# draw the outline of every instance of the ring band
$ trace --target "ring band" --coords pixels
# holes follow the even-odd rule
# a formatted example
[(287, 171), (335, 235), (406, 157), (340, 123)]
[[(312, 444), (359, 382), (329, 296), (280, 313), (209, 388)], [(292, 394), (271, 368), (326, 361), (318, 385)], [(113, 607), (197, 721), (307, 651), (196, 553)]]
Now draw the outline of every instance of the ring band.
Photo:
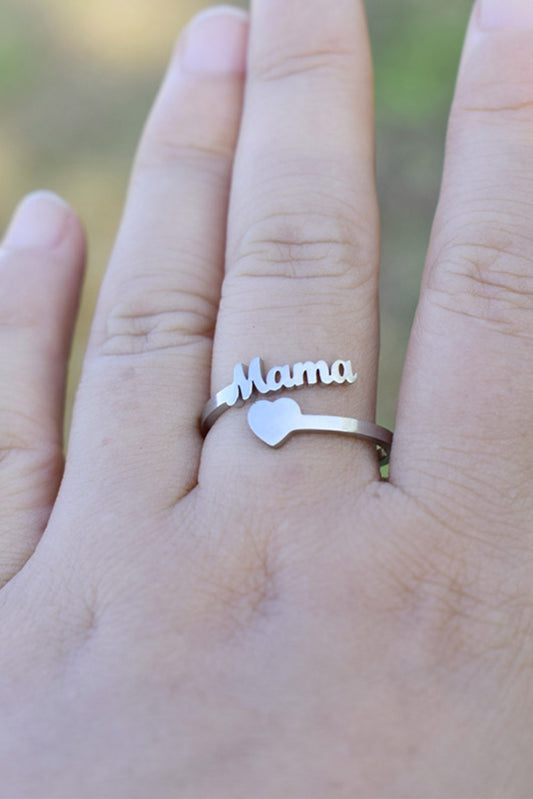
[(284, 398), (274, 402), (266, 401), (258, 401), (249, 409), (248, 422), (251, 429), (258, 438), (273, 448), (281, 447), (297, 432), (325, 432), (349, 435), (375, 444), (378, 450), (380, 466), (385, 466), (389, 461), (394, 435), (386, 429), (375, 424), (350, 418), (320, 415), (304, 415), (297, 402), (289, 398)]

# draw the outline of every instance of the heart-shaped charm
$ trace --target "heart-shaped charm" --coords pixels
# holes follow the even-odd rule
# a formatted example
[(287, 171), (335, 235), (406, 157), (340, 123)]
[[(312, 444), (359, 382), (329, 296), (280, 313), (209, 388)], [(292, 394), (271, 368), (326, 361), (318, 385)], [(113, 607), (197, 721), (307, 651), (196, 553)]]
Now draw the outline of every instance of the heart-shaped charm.
[(256, 402), (250, 409), (248, 415), (248, 422), (251, 429), (257, 437), (265, 443), (274, 448), (283, 445), (293, 432), (301, 429), (303, 420), (302, 413), (297, 402), (291, 399), (284, 398), (273, 402), (265, 401)]

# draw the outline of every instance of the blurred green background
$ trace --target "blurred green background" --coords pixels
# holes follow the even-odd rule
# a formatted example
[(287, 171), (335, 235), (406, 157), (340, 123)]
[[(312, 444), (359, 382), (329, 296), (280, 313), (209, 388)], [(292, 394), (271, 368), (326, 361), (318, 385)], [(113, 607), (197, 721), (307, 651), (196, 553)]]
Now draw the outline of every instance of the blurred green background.
[[(0, 0), (0, 225), (5, 226), (20, 195), (37, 188), (50, 188), (67, 197), (85, 220), (90, 236), (90, 260), (70, 371), (68, 403), (72, 403), (95, 299), (117, 227), (136, 144), (176, 36), (194, 13), (208, 5), (204, 0)], [(466, 23), (472, 4), (471, 0), (368, 0), (367, 5), (376, 66), (378, 178), (383, 227), (382, 300), (382, 351), (378, 417), (383, 424), (392, 425), (401, 370), (417, 296), (440, 178), (446, 122)]]

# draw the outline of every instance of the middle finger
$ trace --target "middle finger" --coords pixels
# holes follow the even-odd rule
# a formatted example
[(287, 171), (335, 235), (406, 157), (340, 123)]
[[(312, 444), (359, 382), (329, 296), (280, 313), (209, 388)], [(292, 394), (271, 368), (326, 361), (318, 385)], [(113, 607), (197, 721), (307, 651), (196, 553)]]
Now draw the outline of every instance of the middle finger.
[[(377, 284), (379, 255), (377, 202), (375, 193), (372, 64), (363, 4), (357, 0), (256, 0), (252, 5), (251, 41), (244, 115), (234, 174), (229, 223), (227, 264), (214, 348), (212, 378), (213, 394), (232, 382), (234, 365), (261, 356), (267, 369), (297, 362), (350, 360), (359, 376), (354, 387), (310, 388), (297, 396), (305, 413), (353, 416), (369, 421), (374, 419), (378, 344)], [(371, 446), (343, 438), (302, 436), (274, 455), (246, 429), (246, 410), (226, 412), (209, 435), (203, 457), (204, 473), (218, 482), (228, 479), (245, 496), (244, 487), (269, 474), (270, 491), (294, 487), (330, 494), (334, 488), (362, 486), (378, 476), (376, 455)], [(274, 456), (278, 465), (275, 474), (270, 470)]]

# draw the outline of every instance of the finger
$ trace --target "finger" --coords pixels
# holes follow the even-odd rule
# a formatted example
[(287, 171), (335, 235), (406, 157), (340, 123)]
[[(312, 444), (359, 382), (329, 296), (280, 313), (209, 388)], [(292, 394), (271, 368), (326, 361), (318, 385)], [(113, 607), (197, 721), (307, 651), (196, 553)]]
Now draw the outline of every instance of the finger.
[(531, 2), (488, 0), (477, 5), (470, 26), (451, 119), (445, 173), (420, 303), (406, 366), (398, 418), (392, 480), (443, 511), (452, 526), (457, 515), (473, 514), (500, 524), (503, 519), (530, 518), (531, 502), (533, 395), (533, 211), (531, 188), (533, 184), (533, 60), (533, 15)]
[[(293, 0), (257, 0), (253, 3), (249, 67), (243, 122), (235, 168), (229, 223), (227, 267), (213, 356), (212, 394), (232, 383), (234, 366), (260, 356), (268, 369), (296, 362), (350, 360), (359, 377), (355, 387), (311, 389), (299, 395), (305, 413), (355, 416), (371, 422), (374, 418), (378, 343), (377, 285), (378, 279), (378, 216), (375, 196), (372, 67), (363, 3), (352, 0)], [(239, 495), (246, 496), (243, 486), (266, 480), (276, 494), (298, 480), (299, 492), (353, 488), (354, 478), (361, 487), (378, 476), (376, 453), (370, 446), (339, 437), (300, 436), (274, 454), (255, 439), (246, 426), (246, 411), (231, 410), (218, 420), (206, 442), (202, 475), (239, 487)], [(265, 501), (271, 502), (272, 490), (262, 491)]]
[(77, 308), (84, 263), (85, 246), (83, 230), (72, 210), (56, 195), (41, 192), (28, 196), (19, 207), (0, 247), (0, 585), (5, 584), (27, 561), (46, 525), (56, 496), (63, 465), (62, 448), (63, 405), (66, 367)]
[(195, 485), (201, 443), (197, 421), (208, 386), (212, 339), (222, 277), (228, 197), (234, 150), (240, 119), (247, 36), (247, 16), (241, 11), (221, 7), (202, 14), (193, 21), (180, 42), (145, 131), (138, 154), (123, 222), (100, 297), (76, 410), (66, 472), (116, 496), (116, 484), (145, 510), (172, 505)]

